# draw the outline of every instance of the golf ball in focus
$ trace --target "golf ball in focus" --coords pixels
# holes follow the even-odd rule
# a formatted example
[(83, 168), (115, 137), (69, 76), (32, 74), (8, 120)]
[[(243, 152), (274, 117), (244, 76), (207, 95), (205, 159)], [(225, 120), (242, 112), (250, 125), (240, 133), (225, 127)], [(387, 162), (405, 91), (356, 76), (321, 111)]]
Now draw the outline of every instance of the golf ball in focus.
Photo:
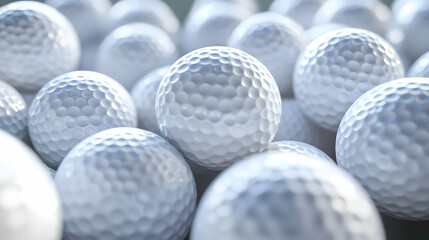
[(345, 115), (338, 130), (336, 147), (338, 165), (354, 176), (366, 189), (373, 199), (381, 212), (394, 217), (411, 220), (429, 220), (429, 187), (427, 183), (429, 179), (429, 166), (428, 162), (429, 148), (429, 79), (423, 78), (409, 78), (389, 82), (376, 87), (361, 96), (350, 108)]
[(184, 239), (190, 227), (196, 206), (196, 196), (195, 183), (191, 170), (179, 152), (166, 141), (157, 135), (140, 129), (130, 128), (114, 128), (96, 134), (79, 143), (66, 157), (57, 172), (55, 179), (62, 202), (64, 212), (65, 234), (68, 240), (91, 239), (95, 240), (116, 239), (141, 239), (180, 240)]
[(281, 100), (279, 91), (274, 79), (265, 66), (249, 54), (233, 48), (225, 47), (208, 47), (193, 51), (179, 59), (170, 69), (160, 84), (156, 100), (156, 114), (161, 132), (170, 142), (182, 152), (187, 159), (198, 165), (211, 169), (222, 169), (247, 155), (262, 151), (272, 140), (277, 130), (280, 119), (281, 109)]

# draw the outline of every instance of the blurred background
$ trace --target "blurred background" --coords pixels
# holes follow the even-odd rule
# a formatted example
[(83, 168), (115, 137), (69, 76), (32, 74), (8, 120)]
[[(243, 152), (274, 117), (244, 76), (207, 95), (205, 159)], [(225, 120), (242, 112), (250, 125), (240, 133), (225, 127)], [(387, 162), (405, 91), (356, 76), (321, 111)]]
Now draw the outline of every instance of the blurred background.
[[(195, 1), (193, 0), (163, 0), (168, 4), (169, 4), (176, 13), (179, 19), (182, 20), (184, 19), (189, 11), (191, 4)], [(273, 0), (258, 0), (262, 10), (266, 10)], [(15, 0), (0, 0), (0, 5), (3, 5), (13, 1)], [(384, 0), (382, 1), (390, 5), (394, 0)], [(119, 1), (117, 0), (111, 0), (113, 3)], [(351, 0), (349, 1), (353, 1), (355, 0)]]

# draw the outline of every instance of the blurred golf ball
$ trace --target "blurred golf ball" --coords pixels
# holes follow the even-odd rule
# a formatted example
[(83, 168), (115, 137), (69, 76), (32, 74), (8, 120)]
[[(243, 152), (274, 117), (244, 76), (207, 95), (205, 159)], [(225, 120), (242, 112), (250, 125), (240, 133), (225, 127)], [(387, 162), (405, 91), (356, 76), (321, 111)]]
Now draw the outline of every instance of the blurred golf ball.
[(327, 24), (322, 24), (314, 26), (310, 28), (306, 31), (308, 41), (313, 41), (318, 38), (331, 31), (332, 31), (347, 27), (345, 25), (333, 23), (325, 23)]
[(17, 90), (8, 84), (4, 82), (0, 81), (0, 129), (2, 129), (22, 140), (27, 136), (27, 132), (28, 112), (27, 105), (22, 97)]
[(344, 117), (338, 130), (336, 147), (338, 165), (353, 175), (367, 190), (374, 200), (380, 211), (393, 217), (414, 220), (429, 220), (429, 188), (427, 184), (429, 177), (428, 157), (429, 151), (429, 79), (421, 78), (409, 78), (386, 83), (372, 89), (360, 97), (350, 108)]
[(229, 39), (228, 45), (246, 52), (256, 58), (264, 64), (272, 74), (279, 88), (282, 98), (292, 94), (292, 82), (294, 66), (299, 55), (306, 45), (306, 38), (304, 29), (294, 21), (276, 13), (261, 13), (252, 16), (244, 21), (234, 30)]
[(178, 57), (175, 44), (171, 39), (168, 34), (158, 27), (144, 23), (132, 23), (119, 27), (106, 37), (102, 43), (98, 52), (97, 63), (96, 70), (113, 78), (122, 84), (126, 89), (130, 90), (138, 80), (151, 71), (168, 64), (172, 64)]
[(158, 0), (148, 0), (144, 1), (138, 0), (122, 0), (113, 5), (109, 13), (109, 21), (110, 29), (112, 30), (116, 28), (130, 23), (134, 23), (138, 22), (151, 24), (158, 27), (162, 29), (167, 33), (174, 39), (177, 39), (180, 27), (180, 23), (175, 14), (172, 10), (165, 2)]
[(306, 29), (310, 28), (312, 25), (314, 16), (318, 10), (326, 0), (275, 0), (270, 6), (270, 11), (277, 12), (291, 18), (297, 22)]
[(316, 25), (330, 23), (336, 23), (356, 28), (360, 28), (368, 30), (383, 36), (385, 35), (390, 17), (390, 10), (385, 4), (377, 0), (362, 0), (358, 1), (340, 0), (331, 0), (323, 4), (314, 17), (313, 25)]
[(7, 82), (19, 90), (32, 91), (37, 91), (48, 81), (61, 74), (74, 70), (78, 66), (80, 55), (80, 46), (78, 37), (74, 29), (70, 23), (63, 15), (53, 8), (45, 4), (33, 1), (20, 1), (8, 4), (0, 8), (0, 80)]
[(156, 97), (157, 92), (160, 84), (164, 76), (169, 70), (170, 66), (165, 66), (152, 71), (143, 77), (133, 88), (131, 92), (131, 95), (136, 106), (138, 118), (138, 125), (139, 127), (160, 135), (161, 134), (158, 126), (155, 109)]
[(277, 130), (280, 119), (281, 109), (281, 100), (278, 88), (272, 76), (265, 66), (252, 56), (239, 50), (227, 47), (207, 47), (192, 52), (179, 59), (170, 69), (160, 84), (156, 100), (156, 114), (161, 132), (170, 142), (182, 152), (187, 159), (198, 165), (212, 169), (222, 169), (249, 154), (262, 151), (272, 140)]
[(429, 43), (427, 40), (429, 29), (429, 1), (423, 0), (414, 0), (412, 1), (400, 2), (395, 9), (388, 32), (387, 36), (390, 41), (404, 50), (404, 53), (408, 58), (410, 62), (414, 62), (418, 58), (429, 50)]
[(135, 107), (130, 95), (122, 86), (112, 79), (102, 74), (92, 72), (78, 71), (65, 74), (58, 77), (48, 83), (39, 91), (30, 108), (29, 113), (29, 131), (32, 143), (39, 154), (46, 164), (55, 170), (67, 153), (78, 143), (87, 137), (95, 133), (109, 128), (118, 127), (133, 127), (137, 126), (137, 119)]
[(391, 45), (378, 35), (362, 29), (345, 28), (330, 32), (315, 40), (307, 46), (297, 63), (294, 74), (293, 89), (299, 105), (308, 118), (322, 127), (335, 132), (341, 120), (345, 113), (355, 100), (368, 90), (382, 83), (404, 77), (404, 70), (400, 58)]
[(341, 169), (316, 157), (292, 152), (270, 152), (252, 156), (243, 160), (227, 169), (209, 186), (200, 203), (196, 213), (191, 234), (191, 240), (242, 239), (264, 240), (271, 239), (342, 239), (346, 238), (350, 240), (385, 240), (384, 232), (382, 223), (374, 204), (359, 183)]
[(55, 179), (62, 201), (64, 212), (65, 234), (68, 240), (92, 239), (96, 240), (113, 239), (141, 239), (182, 240), (186, 236), (191, 224), (196, 204), (196, 197), (195, 182), (189, 167), (178, 151), (162, 138), (152, 133), (143, 130), (132, 128), (114, 128), (96, 134), (79, 143), (65, 158), (56, 175)]
[(23, 143), (11, 135), (1, 130), (0, 131), (0, 219), (0, 239), (9, 240), (56, 240), (61, 239), (62, 231), (62, 217), (59, 197), (51, 176), (45, 168), (36, 154)]
[(189, 14), (192, 14), (192, 12), (199, 8), (200, 8), (206, 4), (213, 2), (222, 2), (238, 4), (239, 5), (245, 7), (253, 13), (259, 12), (260, 8), (259, 10), (258, 2), (255, 0), (196, 0), (194, 1)]
[(252, 11), (247, 8), (237, 4), (224, 1), (211, 1), (211, 2), (203, 5), (188, 16), (184, 23), (180, 41), (180, 48), (185, 53), (204, 47), (213, 46), (223, 46), (227, 45), (228, 38), (234, 30), (243, 20), (252, 15)]
[(427, 52), (414, 62), (412, 66), (410, 68), (407, 74), (408, 77), (420, 77), (429, 78), (429, 52)]
[(79, 37), (82, 44), (101, 38), (107, 30), (106, 22), (107, 20), (107, 15), (110, 8), (111, 4), (109, 0), (46, 0), (45, 2), (55, 8), (67, 17), (68, 19), (74, 27)]

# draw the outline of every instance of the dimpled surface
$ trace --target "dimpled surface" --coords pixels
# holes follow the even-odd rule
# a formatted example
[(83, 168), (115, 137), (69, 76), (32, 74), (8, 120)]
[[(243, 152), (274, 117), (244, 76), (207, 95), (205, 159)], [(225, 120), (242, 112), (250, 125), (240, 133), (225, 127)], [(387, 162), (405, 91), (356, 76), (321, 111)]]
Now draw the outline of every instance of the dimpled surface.
[(392, 46), (379, 36), (366, 30), (349, 28), (345, 28), (330, 32), (315, 40), (307, 46), (297, 63), (294, 74), (294, 81), (293, 86), (295, 95), (301, 108), (308, 117), (319, 125), (330, 130), (336, 130), (344, 114), (356, 99), (368, 90), (382, 83), (404, 77), (404, 70), (400, 58)]
[(13, 87), (8, 84), (4, 82), (0, 81), (0, 128), (6, 131), (22, 140), (27, 134), (27, 121), (28, 112), (27, 105), (22, 97)]
[(118, 127), (133, 127), (137, 126), (137, 119), (135, 107), (129, 94), (122, 86), (112, 79), (102, 74), (91, 72), (79, 71), (62, 75), (49, 82), (39, 91), (30, 108), (29, 113), (29, 131), (32, 143), (39, 154), (47, 165), (52, 168), (56, 169), (67, 153), (78, 143), (87, 137), (95, 133), (109, 128)]
[(429, 79), (410, 78), (390, 82), (379, 86), (367, 92), (354, 103), (344, 117), (339, 128), (336, 145), (338, 165), (356, 177), (367, 190), (381, 211), (391, 216), (413, 220), (429, 220), (429, 187), (427, 183), (429, 178)]
[(326, 0), (275, 0), (270, 7), (270, 11), (277, 12), (289, 17), (296, 21), (306, 29), (310, 28), (312, 25), (312, 21), (316, 12), (322, 5)]
[(42, 87), (45, 83), (57, 76), (66, 72), (74, 70), (78, 64), (80, 56), (80, 47), (79, 40), (75, 31), (72, 26), (64, 16), (50, 6), (38, 2), (22, 1), (9, 4), (0, 8), (0, 79), (7, 82), (19, 90), (36, 91)]
[(305, 155), (291, 152), (271, 152), (252, 156), (234, 165), (226, 170), (213, 182), (204, 195), (197, 210), (191, 234), (191, 240), (214, 240), (218, 239), (239, 240), (245, 239), (260, 240), (298, 240), (307, 239), (330, 240), (385, 240), (383, 229), (380, 218), (374, 205), (368, 195), (354, 179), (342, 170), (322, 160)]
[(29, 149), (26, 145), (17, 139), (5, 132), (0, 130), (0, 219), (0, 239), (9, 240), (57, 240), (61, 239), (62, 227), (62, 217), (59, 198), (55, 186), (51, 177), (35, 153)]
[(106, 29), (105, 24), (106, 19), (107, 21), (107, 15), (110, 8), (111, 4), (109, 0), (46, 0), (46, 4), (51, 5), (66, 16), (74, 27), (82, 43), (85, 43), (94, 39), (98, 39), (101, 35), (105, 34)]
[(309, 120), (304, 114), (299, 107), (297, 102), (293, 99), (283, 99), (282, 102), (282, 109), (281, 118), (278, 130), (273, 140), (274, 141), (281, 141), (290, 140), (302, 142), (315, 146), (319, 148), (323, 149), (328, 152), (334, 152), (335, 140), (335, 134), (318, 126)]
[(78, 145), (68, 154), (56, 175), (56, 182), (62, 201), (64, 211), (65, 233), (69, 240), (88, 239), (98, 240), (113, 239), (137, 239), (182, 240), (188, 232), (196, 206), (196, 197), (195, 182), (189, 167), (178, 151), (162, 138), (152, 133), (143, 130), (130, 128), (116, 128), (104, 131), (89, 137)]
[(173, 38), (177, 37), (180, 26), (179, 20), (177, 18), (174, 13), (167, 4), (159, 0), (149, 0), (145, 1), (137, 0), (123, 0), (116, 3), (110, 10), (109, 15), (110, 26), (112, 30), (117, 27), (130, 23), (139, 22), (148, 23), (156, 26), (162, 29), (168, 33)]
[(143, 23), (131, 23), (118, 28), (105, 38), (99, 49), (97, 64), (97, 70), (115, 79), (119, 82), (127, 89), (131, 89), (139, 79), (151, 71), (155, 69), (174, 62), (178, 57), (175, 45), (169, 36), (161, 29), (152, 25)]
[(138, 125), (139, 127), (160, 135), (161, 134), (158, 126), (155, 109), (156, 96), (160, 83), (164, 76), (169, 70), (170, 66), (167, 66), (154, 70), (141, 79), (132, 90), (131, 95), (136, 106), (138, 117)]
[(391, 42), (400, 46), (404, 50), (404, 54), (408, 57), (411, 62), (413, 62), (418, 58), (429, 50), (429, 42), (427, 41), (429, 29), (429, 1), (425, 0), (414, 0), (412, 1), (407, 1), (402, 3), (398, 3), (398, 6), (394, 10), (390, 26), (389, 27), (387, 37)]
[(202, 47), (215, 46), (225, 46), (231, 34), (240, 23), (242, 21), (251, 15), (253, 13), (249, 9), (240, 5), (232, 3), (220, 1), (214, 1), (203, 5), (189, 15), (184, 24), (182, 31), (180, 45), (182, 51), (186, 53)]
[(273, 142), (267, 147), (266, 152), (273, 152), (278, 151), (288, 153), (295, 153), (308, 156), (311, 159), (315, 159), (324, 161), (330, 163), (334, 164), (334, 161), (327, 155), (324, 152), (317, 148), (311, 145), (302, 142), (294, 141), (280, 141), (278, 142)]
[(328, 23), (336, 23), (346, 25), (351, 27), (367, 29), (384, 37), (390, 16), (390, 10), (385, 4), (377, 0), (362, 0), (358, 1), (338, 0), (331, 0), (333, 1), (328, 1), (319, 9), (314, 18), (313, 24), (316, 25)]
[(304, 29), (294, 21), (276, 13), (262, 13), (251, 16), (244, 21), (234, 30), (229, 39), (228, 45), (246, 52), (253, 56), (263, 63), (269, 70), (272, 74), (279, 88), (282, 97), (285, 97), (292, 92), (292, 82), (294, 66), (299, 55), (306, 45), (306, 41)]
[(420, 77), (429, 78), (429, 52), (427, 52), (427, 53), (423, 55), (415, 62), (413, 64), (410, 68), (407, 74), (408, 77)]
[(277, 130), (280, 119), (281, 109), (281, 101), (278, 88), (271, 74), (258, 60), (246, 53), (239, 50), (227, 47), (207, 47), (192, 52), (184, 56), (173, 65), (162, 81), (157, 94), (156, 109), (158, 124), (163, 135), (184, 154), (186, 158), (201, 166), (213, 169), (221, 169), (226, 167), (246, 155), (263, 150), (272, 140)]

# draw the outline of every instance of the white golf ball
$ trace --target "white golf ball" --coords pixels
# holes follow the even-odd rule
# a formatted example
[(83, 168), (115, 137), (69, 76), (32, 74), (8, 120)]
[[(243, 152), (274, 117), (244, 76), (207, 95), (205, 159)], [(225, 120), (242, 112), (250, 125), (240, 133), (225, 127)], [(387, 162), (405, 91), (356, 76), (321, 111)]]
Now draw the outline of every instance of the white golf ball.
[(141, 77), (153, 70), (168, 64), (172, 64), (178, 57), (175, 44), (171, 39), (168, 34), (158, 27), (144, 23), (132, 23), (119, 27), (106, 37), (102, 43), (98, 52), (97, 65), (96, 70), (113, 78), (122, 84), (126, 89), (130, 90)]
[(289, 152), (271, 152), (255, 155), (243, 160), (224, 171), (219, 176), (209, 187), (201, 200), (195, 216), (191, 233), (191, 240), (244, 239), (260, 240), (299, 239), (338, 239), (359, 240), (384, 240), (385, 236), (380, 217), (372, 201), (365, 191), (356, 180), (339, 168), (323, 160), (304, 154)]
[(255, 0), (195, 0), (191, 8), (190, 13), (191, 13), (197, 9), (208, 3), (215, 2), (224, 2), (237, 4), (241, 6), (245, 7), (251, 11), (253, 13), (259, 12), (260, 9), (259, 8), (258, 2)]
[(178, 35), (180, 27), (180, 23), (175, 14), (172, 10), (167, 4), (162, 1), (158, 0), (148, 0), (144, 1), (138, 0), (122, 0), (113, 5), (109, 13), (109, 22), (111, 30), (124, 25), (131, 23), (139, 22), (151, 24), (158, 27), (162, 29), (167, 33), (175, 40)]
[(429, 1), (425, 0), (414, 0), (412, 1), (400, 2), (395, 9), (388, 32), (387, 37), (393, 44), (398, 45), (403, 49), (405, 54), (412, 63), (418, 58), (429, 50), (429, 42), (427, 41), (429, 29)]
[(277, 130), (280, 119), (281, 109), (281, 100), (278, 88), (272, 76), (265, 66), (252, 56), (239, 50), (227, 47), (207, 47), (192, 52), (179, 59), (170, 69), (162, 81), (157, 94), (156, 105), (156, 114), (161, 132), (170, 142), (182, 152), (187, 159), (198, 165), (212, 169), (223, 169), (245, 156), (253, 153), (262, 151), (272, 140)]
[(270, 11), (277, 12), (291, 18), (297, 22), (301, 25), (306, 29), (310, 28), (312, 25), (314, 16), (318, 10), (326, 0), (275, 0), (270, 6)]
[(185, 53), (204, 47), (213, 46), (223, 46), (227, 45), (228, 38), (234, 30), (241, 22), (252, 14), (252, 11), (247, 8), (237, 4), (224, 1), (213, 1), (203, 5), (188, 16), (184, 23), (180, 41), (180, 48)]
[(52, 178), (42, 164), (37, 155), (22, 142), (5, 132), (0, 130), (0, 213), (0, 239), (9, 240), (57, 240), (61, 239), (62, 231), (62, 217), (59, 197)]
[(95, 240), (116, 239), (141, 239), (180, 240), (184, 239), (190, 227), (196, 206), (196, 194), (195, 183), (191, 170), (179, 152), (162, 138), (154, 134), (143, 130), (132, 128), (114, 128), (96, 134), (79, 143), (66, 157), (57, 172), (55, 179), (62, 201), (64, 212), (65, 234), (68, 240), (91, 239)]
[(131, 92), (131, 95), (136, 106), (138, 118), (138, 125), (139, 127), (160, 135), (161, 134), (158, 126), (155, 109), (156, 96), (160, 83), (164, 76), (169, 70), (170, 66), (165, 66), (158, 69), (154, 70), (142, 78), (134, 87)]
[(390, 10), (385, 4), (377, 0), (361, 0), (357, 1), (341, 0), (331, 0), (323, 4), (316, 14), (313, 21), (314, 26), (319, 24), (334, 23), (341, 24), (352, 27), (365, 29), (384, 36), (390, 19)]
[(19, 90), (32, 91), (37, 91), (48, 81), (61, 74), (74, 70), (78, 65), (80, 57), (80, 46), (78, 37), (73, 27), (63, 15), (53, 8), (45, 4), (33, 1), (20, 1), (8, 4), (0, 8), (0, 79), (7, 82)]
[(28, 112), (27, 105), (22, 97), (17, 90), (8, 84), (4, 82), (0, 81), (0, 128), (20, 139), (23, 140), (27, 135)]
[(336, 131), (341, 120), (345, 113), (355, 100), (368, 90), (382, 83), (404, 77), (404, 70), (400, 58), (391, 45), (378, 35), (362, 29), (345, 28), (330, 32), (315, 40), (307, 46), (297, 63), (294, 74), (293, 89), (299, 105), (303, 111), (312, 121), (329, 130)]
[(372, 89), (360, 97), (350, 108), (344, 117), (338, 130), (336, 147), (338, 165), (353, 175), (366, 188), (381, 212), (397, 218), (413, 220), (429, 220), (429, 187), (427, 183), (429, 179), (428, 157), (429, 151), (429, 79), (423, 78), (409, 78), (388, 82)]
[(107, 28), (106, 24), (108, 12), (111, 6), (110, 0), (46, 0), (45, 3), (55, 8), (67, 17), (68, 19), (74, 27), (79, 37), (82, 44), (85, 44), (95, 39), (100, 39), (106, 32)]
[(282, 98), (292, 94), (292, 83), (294, 67), (297, 59), (299, 55), (306, 45), (306, 37), (304, 29), (294, 21), (277, 13), (273, 13), (268, 12), (254, 15), (245, 20), (234, 30), (229, 39), (228, 46), (236, 48), (248, 53), (256, 58), (264, 64), (272, 74), (279, 88)]
[(107, 129), (117, 127), (133, 127), (137, 126), (137, 119), (135, 107), (130, 95), (122, 86), (112, 79), (102, 74), (91, 72), (79, 71), (65, 74), (58, 77), (46, 84), (37, 94), (29, 110), (29, 131), (32, 143), (39, 154), (47, 165), (55, 170), (67, 153), (78, 143), (87, 137), (97, 132)]
[(308, 156), (309, 159), (313, 159), (320, 160), (333, 164), (335, 164), (335, 162), (325, 153), (321, 150), (311, 145), (302, 142), (294, 141), (280, 141), (278, 142), (273, 142), (269, 145), (265, 151), (266, 152), (276, 152), (295, 153)]
[(331, 155), (335, 156), (335, 132), (329, 131), (322, 128), (317, 125), (307, 118), (303, 112), (299, 107), (297, 101), (294, 99), (283, 99), (282, 102), (282, 107), (281, 118), (280, 122), (279, 127), (273, 141), (297, 141), (306, 143), (314, 146), (323, 150)]
[(407, 74), (408, 77), (420, 77), (429, 78), (429, 52), (427, 52), (414, 62), (411, 66)]

